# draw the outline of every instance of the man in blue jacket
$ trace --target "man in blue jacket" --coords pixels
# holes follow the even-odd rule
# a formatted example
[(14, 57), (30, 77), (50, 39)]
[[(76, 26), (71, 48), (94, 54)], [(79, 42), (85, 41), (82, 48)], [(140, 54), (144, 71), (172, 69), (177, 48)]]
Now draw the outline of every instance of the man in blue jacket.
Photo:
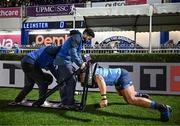
[(49, 74), (42, 71), (42, 67), (43, 68), (50, 71), (56, 79), (57, 77), (58, 79), (58, 75), (57, 71), (54, 66), (53, 63), (57, 53), (58, 53), (61, 47), (62, 46), (46, 46), (48, 47), (43, 47), (35, 51), (29, 53), (25, 56), (23, 58), (21, 61), (21, 63), (22, 69), (25, 74), (25, 76), (27, 80), (27, 82), (22, 90), (15, 99), (15, 102), (18, 103), (22, 102), (26, 95), (32, 90), (35, 83), (38, 85), (39, 89), (39, 98), (40, 98), (45, 95), (48, 89), (48, 85), (52, 83), (53, 79), (53, 77)]
[[(83, 34), (82, 35), (79, 31), (75, 30), (70, 31), (70, 37), (66, 40), (62, 46), (61, 50), (58, 53), (55, 60), (55, 65), (58, 65), (58, 74), (60, 75), (58, 79), (59, 83), (60, 82), (69, 76), (74, 72), (72, 64), (74, 63), (82, 69), (85, 67), (85, 62), (83, 62), (81, 55), (81, 49), (84, 42), (88, 42), (89, 41), (93, 38), (95, 37), (95, 35), (92, 29), (86, 28), (83, 32)], [(60, 89), (61, 103), (61, 105), (65, 105), (69, 107), (73, 106), (75, 105), (74, 94), (77, 80), (75, 74), (74, 76), (73, 76), (66, 82), (63, 85)]]

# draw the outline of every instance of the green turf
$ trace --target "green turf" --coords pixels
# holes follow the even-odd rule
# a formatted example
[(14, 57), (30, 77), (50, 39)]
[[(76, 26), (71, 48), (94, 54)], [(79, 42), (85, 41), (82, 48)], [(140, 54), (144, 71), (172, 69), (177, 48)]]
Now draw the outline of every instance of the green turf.
[[(65, 125), (77, 125), (79, 126), (84, 125), (88, 125), (90, 126), (95, 125), (99, 126), (99, 125), (103, 126), (104, 125), (108, 126), (117, 125), (132, 125), (130, 126), (139, 125), (180, 125), (180, 96), (157, 96), (153, 95), (152, 98), (157, 100), (158, 102), (162, 102), (171, 105), (173, 109), (173, 113), (169, 122), (163, 122), (159, 121), (159, 116), (160, 116), (159, 112), (151, 109), (146, 108), (142, 108), (126, 104), (123, 100), (123, 98), (114, 93), (108, 93), (108, 98), (109, 106), (104, 110), (100, 109), (98, 105), (100, 98), (99, 93), (95, 92), (89, 92), (88, 97), (87, 105), (84, 111), (70, 111), (53, 109), (41, 108), (37, 108), (17, 107), (7, 106), (7, 103), (13, 100), (16, 96), (20, 90), (11, 88), (0, 88), (0, 125), (60, 125), (58, 126)], [(28, 96), (28, 98), (35, 99), (38, 94), (38, 90), (33, 90)], [(54, 95), (49, 98), (49, 100), (59, 100), (59, 95), (57, 91)]]

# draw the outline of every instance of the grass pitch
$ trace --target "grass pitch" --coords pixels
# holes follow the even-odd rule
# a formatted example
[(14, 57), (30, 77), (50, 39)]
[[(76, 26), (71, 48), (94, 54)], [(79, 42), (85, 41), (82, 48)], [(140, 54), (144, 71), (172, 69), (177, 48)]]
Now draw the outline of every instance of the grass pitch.
[[(109, 126), (118, 125), (116, 126), (125, 125), (132, 125), (130, 126), (139, 125), (180, 125), (180, 96), (165, 96), (153, 95), (152, 98), (158, 102), (168, 104), (172, 106), (173, 110), (171, 118), (169, 122), (163, 122), (159, 121), (160, 116), (159, 112), (151, 109), (145, 108), (129, 105), (125, 103), (122, 97), (120, 97), (115, 93), (108, 93), (107, 98), (108, 96), (108, 107), (104, 110), (100, 109), (99, 106), (100, 96), (98, 92), (89, 92), (88, 94), (87, 105), (84, 111), (71, 111), (54, 109), (42, 108), (36, 108), (20, 107), (8, 106), (7, 104), (13, 100), (16, 96), (19, 93), (20, 89), (6, 88), (0, 88), (0, 125), (57, 125), (61, 126), (64, 125), (76, 125), (81, 126), (85, 125), (94, 126)], [(38, 95), (38, 90), (34, 90), (26, 97), (29, 99), (36, 99)], [(54, 95), (49, 98), (49, 100), (55, 100), (55, 101), (59, 100), (59, 94), (57, 91)], [(81, 96), (76, 96), (78, 100)]]

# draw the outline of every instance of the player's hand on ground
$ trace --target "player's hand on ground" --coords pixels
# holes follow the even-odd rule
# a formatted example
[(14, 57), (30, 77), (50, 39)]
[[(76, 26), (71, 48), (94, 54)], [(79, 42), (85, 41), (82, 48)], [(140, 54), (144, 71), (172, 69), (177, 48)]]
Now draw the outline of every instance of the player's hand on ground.
[(105, 109), (106, 108), (108, 103), (107, 99), (105, 100), (101, 100), (100, 105), (101, 108)]

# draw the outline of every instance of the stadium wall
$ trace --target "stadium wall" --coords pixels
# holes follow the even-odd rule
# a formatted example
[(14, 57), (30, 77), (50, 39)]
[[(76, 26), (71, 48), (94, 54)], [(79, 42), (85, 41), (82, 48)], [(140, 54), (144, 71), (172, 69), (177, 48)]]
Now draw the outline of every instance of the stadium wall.
[[(99, 62), (100, 65), (104, 67), (114, 68), (119, 67), (127, 69), (129, 71), (132, 78), (133, 82), (134, 85), (137, 90), (138, 91), (151, 94), (161, 94), (180, 95), (180, 63), (143, 63), (133, 62), (129, 63), (125, 62)], [(0, 61), (0, 87), (12, 87), (21, 88), (23, 87), (25, 83), (25, 79), (24, 74), (21, 68), (20, 67), (20, 62), (18, 61)], [(114, 87), (108, 87), (108, 91), (110, 92), (114, 92), (115, 91)], [(82, 88), (78, 83), (76, 88), (77, 90), (81, 90)], [(53, 84), (49, 87), (50, 89), (56, 85), (55, 80), (55, 78)], [(97, 89), (89, 89), (92, 91), (97, 91)], [(37, 88), (37, 86), (34, 87)]]

